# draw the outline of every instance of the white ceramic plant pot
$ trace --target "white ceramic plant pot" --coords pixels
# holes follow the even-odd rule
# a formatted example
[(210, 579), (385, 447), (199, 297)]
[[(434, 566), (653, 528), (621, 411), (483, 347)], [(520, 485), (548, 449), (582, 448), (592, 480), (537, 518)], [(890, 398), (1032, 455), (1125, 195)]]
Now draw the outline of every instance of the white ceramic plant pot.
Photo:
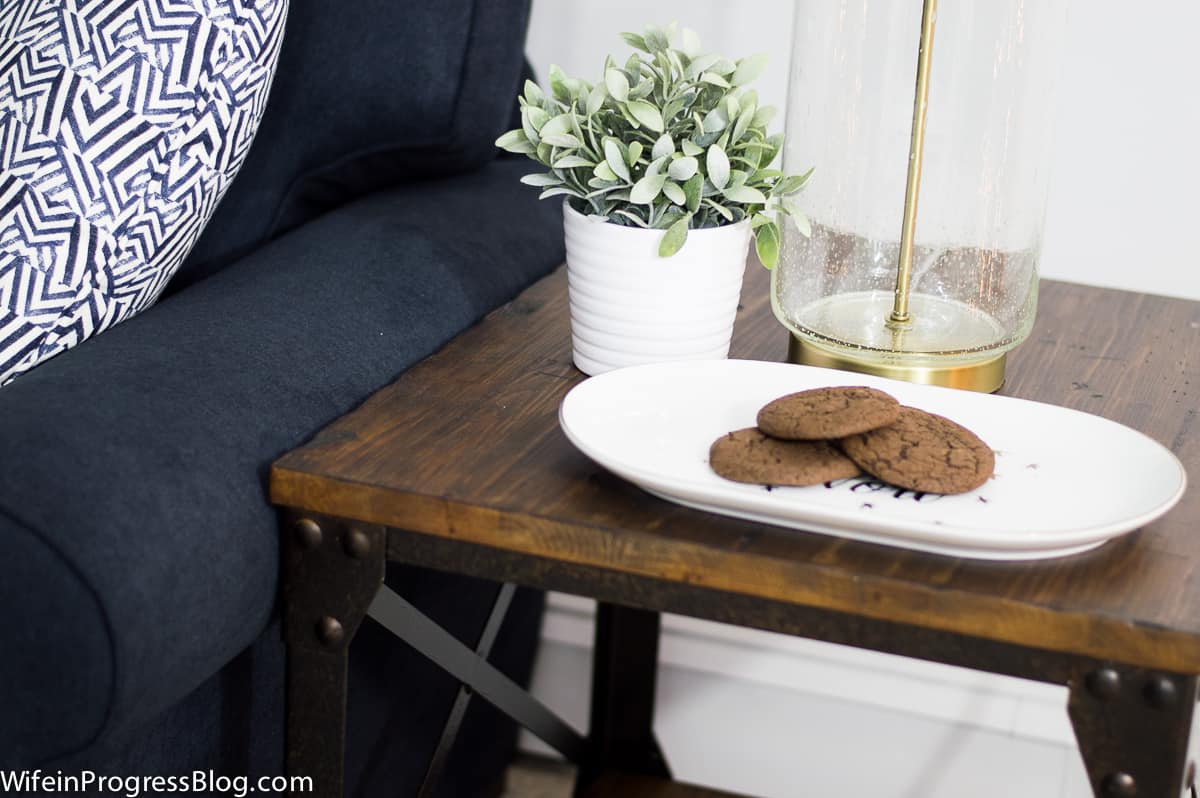
[(726, 359), (740, 295), (751, 231), (749, 220), (717, 228), (689, 230), (684, 247), (666, 259), (657, 255), (664, 231), (621, 226), (589, 218), (564, 203), (564, 223), (574, 364), (586, 374), (595, 375), (626, 366), (673, 360)]

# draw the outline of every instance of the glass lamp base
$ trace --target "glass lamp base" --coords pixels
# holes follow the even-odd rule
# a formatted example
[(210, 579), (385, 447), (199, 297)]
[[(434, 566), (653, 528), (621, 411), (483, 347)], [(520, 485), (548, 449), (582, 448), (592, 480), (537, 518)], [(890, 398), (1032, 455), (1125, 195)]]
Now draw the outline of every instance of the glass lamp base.
[(918, 383), (929, 384), (990, 393), (1000, 388), (1004, 381), (1006, 354), (987, 353), (976, 361), (964, 360), (959, 356), (945, 366), (924, 358), (920, 363), (907, 363), (877, 351), (864, 350), (852, 351), (832, 347), (792, 333), (789, 341), (788, 360), (793, 363), (858, 372)]

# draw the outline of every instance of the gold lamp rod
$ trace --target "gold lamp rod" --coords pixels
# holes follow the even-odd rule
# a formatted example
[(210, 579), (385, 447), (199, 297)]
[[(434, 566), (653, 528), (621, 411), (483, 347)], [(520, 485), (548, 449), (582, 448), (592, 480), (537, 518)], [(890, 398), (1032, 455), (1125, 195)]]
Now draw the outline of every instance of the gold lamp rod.
[(909, 311), (909, 293), (913, 254), (913, 248), (922, 164), (929, 81), (938, 0), (924, 0), (922, 18), (909, 158), (894, 305), (888, 320), (889, 326), (908, 326), (911, 322)]

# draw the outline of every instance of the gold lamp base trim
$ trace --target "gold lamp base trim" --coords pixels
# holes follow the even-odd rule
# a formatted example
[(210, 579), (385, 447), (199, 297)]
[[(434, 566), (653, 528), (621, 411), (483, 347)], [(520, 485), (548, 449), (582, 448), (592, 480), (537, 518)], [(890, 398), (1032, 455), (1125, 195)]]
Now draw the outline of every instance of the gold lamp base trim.
[(909, 365), (875, 362), (838, 351), (792, 334), (789, 341), (788, 360), (793, 363), (858, 372), (916, 383), (929, 384), (988, 393), (996, 391), (1004, 382), (1006, 355), (1002, 354), (976, 362), (942, 366), (932, 365)]

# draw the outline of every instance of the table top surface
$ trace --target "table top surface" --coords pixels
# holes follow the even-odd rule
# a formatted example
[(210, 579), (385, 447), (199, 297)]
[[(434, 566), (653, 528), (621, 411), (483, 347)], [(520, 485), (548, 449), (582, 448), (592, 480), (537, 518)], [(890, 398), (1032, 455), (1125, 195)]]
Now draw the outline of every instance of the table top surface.
[[(557, 425), (557, 407), (567, 391), (585, 377), (571, 364), (565, 271), (560, 268), (273, 465), (271, 499), (280, 505), (574, 564), (705, 586), (724, 591), (1147, 667), (1200, 673), (1200, 490), (1190, 489), (1173, 511), (1146, 528), (1083, 554), (1057, 560), (1011, 563), (958, 559), (763, 525), (691, 510), (651, 496), (600, 468), (572, 446)], [(1200, 476), (1200, 303), (1044, 280), (1035, 328), (1027, 341), (1009, 356), (1007, 380), (1000, 393), (1074, 408), (1115, 420), (1145, 433), (1174, 452), (1194, 479)], [(768, 273), (752, 261), (748, 268), (730, 356), (772, 361), (785, 360), (788, 335), (769, 310)]]

